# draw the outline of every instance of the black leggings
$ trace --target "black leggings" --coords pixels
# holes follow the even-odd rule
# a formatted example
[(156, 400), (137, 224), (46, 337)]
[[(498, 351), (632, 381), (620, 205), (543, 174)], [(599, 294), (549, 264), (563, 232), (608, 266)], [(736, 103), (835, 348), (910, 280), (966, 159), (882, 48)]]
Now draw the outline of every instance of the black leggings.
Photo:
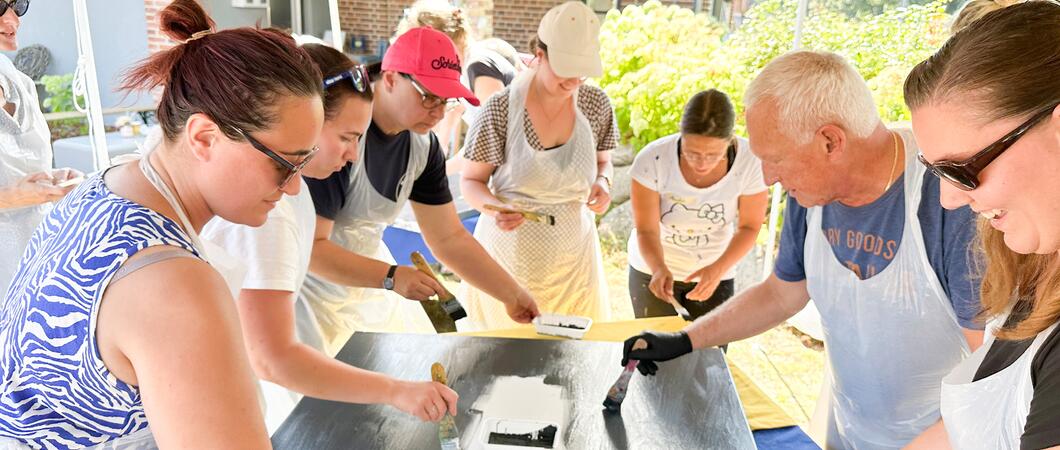
[[(636, 318), (671, 316), (678, 315), (670, 303), (655, 296), (649, 289), (652, 276), (630, 267), (628, 280), (630, 295), (634, 313)], [(695, 288), (698, 283), (690, 283), (679, 281), (674, 281), (674, 298), (689, 311), (693, 320), (706, 314), (734, 295), (734, 280), (729, 279), (721, 281), (712, 296), (704, 301), (695, 301), (687, 299), (687, 294)]]

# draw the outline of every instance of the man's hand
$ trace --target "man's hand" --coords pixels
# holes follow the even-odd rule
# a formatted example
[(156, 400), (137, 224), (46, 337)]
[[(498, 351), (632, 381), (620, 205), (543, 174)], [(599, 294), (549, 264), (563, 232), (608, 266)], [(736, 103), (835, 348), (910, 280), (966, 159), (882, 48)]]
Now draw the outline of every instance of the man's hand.
[(404, 266), (399, 266), (394, 273), (394, 291), (400, 295), (410, 300), (425, 301), (434, 295), (443, 295), (445, 291), (444, 287), (435, 279), (412, 267)]
[[(654, 375), (658, 368), (656, 362), (667, 361), (684, 355), (692, 351), (692, 343), (685, 331), (674, 333), (648, 332), (627, 339), (624, 344), (621, 366), (625, 366), (631, 359), (639, 360), (638, 369), (643, 375)], [(646, 348), (634, 350), (634, 345), (638, 340), (642, 340), (647, 344)]]

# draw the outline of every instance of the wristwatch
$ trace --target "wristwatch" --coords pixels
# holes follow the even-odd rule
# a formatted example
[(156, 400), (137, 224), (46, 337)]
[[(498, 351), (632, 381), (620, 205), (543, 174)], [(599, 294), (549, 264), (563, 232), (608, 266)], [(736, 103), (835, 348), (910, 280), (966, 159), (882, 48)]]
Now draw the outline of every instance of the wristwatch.
[(608, 191), (610, 191), (612, 187), (612, 180), (608, 176), (604, 174), (600, 174), (597, 178), (602, 178), (604, 179), (608, 189)]
[(394, 290), (394, 277), (396, 270), (399, 267), (396, 265), (392, 265), (389, 269), (386, 276), (383, 281), (383, 288), (387, 290)]

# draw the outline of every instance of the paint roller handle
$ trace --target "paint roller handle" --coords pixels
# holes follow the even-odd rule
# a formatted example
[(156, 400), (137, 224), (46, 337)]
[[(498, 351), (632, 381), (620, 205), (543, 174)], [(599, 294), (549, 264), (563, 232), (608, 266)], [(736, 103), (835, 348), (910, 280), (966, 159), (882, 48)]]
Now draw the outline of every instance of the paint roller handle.
[(657, 362), (666, 361), (682, 356), (692, 351), (692, 343), (687, 333), (683, 331), (672, 333), (656, 332), (648, 331), (628, 339), (624, 342), (622, 363), (623, 367), (631, 360), (639, 360), (638, 369), (643, 375), (654, 375), (658, 370)]

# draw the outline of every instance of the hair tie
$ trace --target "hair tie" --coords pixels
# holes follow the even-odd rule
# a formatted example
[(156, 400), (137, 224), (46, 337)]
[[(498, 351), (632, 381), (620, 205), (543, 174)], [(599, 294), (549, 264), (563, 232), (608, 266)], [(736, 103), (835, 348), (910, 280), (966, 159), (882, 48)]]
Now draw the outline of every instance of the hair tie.
[(208, 30), (203, 30), (192, 34), (189, 38), (182, 42), (185, 44), (195, 40), (200, 39), (212, 33), (212, 30), (206, 29)]

